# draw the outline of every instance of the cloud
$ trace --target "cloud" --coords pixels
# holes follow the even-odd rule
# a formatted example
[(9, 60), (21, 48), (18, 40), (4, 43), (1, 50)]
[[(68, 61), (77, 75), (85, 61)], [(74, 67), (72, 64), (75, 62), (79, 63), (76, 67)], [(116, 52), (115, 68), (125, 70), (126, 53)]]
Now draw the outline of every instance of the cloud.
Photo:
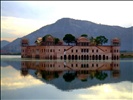
[(5, 33), (9, 35), (12, 37), (11, 34), (17, 36), (23, 36), (28, 34), (36, 30), (44, 25), (44, 23), (38, 20), (26, 19), (22, 18), (10, 17), (6, 17), (2, 16), (1, 19), (1, 32), (3, 37), (7, 37), (3, 34)]
[(107, 84), (95, 86), (87, 89), (85, 93), (82, 93), (78, 95), (80, 97), (78, 98), (85, 99), (100, 99), (104, 100), (111, 99), (133, 99), (132, 92), (133, 92), (132, 89), (133, 83), (125, 81), (126, 82), (122, 82), (113, 84)]
[[(30, 87), (40, 85), (44, 84), (43, 85), (45, 84), (39, 80), (36, 79), (30, 75), (29, 75), (25, 77), (24, 77), (20, 75), (20, 71), (18, 71), (10, 66), (6, 66), (8, 67), (2, 67), (1, 70), (2, 70), (1, 83), (2, 90), (12, 90), (22, 88)], [(29, 83), (31, 84), (26, 84)], [(8, 71), (10, 72), (7, 72)], [(6, 73), (8, 74), (5, 74)]]

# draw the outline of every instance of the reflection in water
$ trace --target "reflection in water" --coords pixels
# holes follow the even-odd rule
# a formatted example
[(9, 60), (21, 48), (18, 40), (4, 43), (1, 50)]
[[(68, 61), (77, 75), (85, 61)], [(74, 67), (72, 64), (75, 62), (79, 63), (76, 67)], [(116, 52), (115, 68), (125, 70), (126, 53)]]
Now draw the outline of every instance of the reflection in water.
[[(63, 78), (64, 80), (64, 82), (70, 83), (74, 81), (80, 80), (82, 82), (87, 82), (88, 80), (92, 80), (97, 81), (95, 80), (104, 81), (107, 77), (120, 78), (119, 61), (109, 62), (77, 62), (78, 61), (72, 62), (68, 62), (46, 61), (22, 61), (21, 64), (21, 75), (26, 76), (29, 74), (29, 70), (35, 70), (34, 76), (35, 74), (37, 78), (42, 79), (48, 83), (56, 79), (60, 80), (60, 78)], [(99, 83), (97, 82), (96, 82), (97, 84)], [(53, 83), (52, 83), (52, 84), (56, 85)]]
[(4, 59), (1, 64), (2, 76), (1, 82), (2, 84), (2, 99), (16, 99), (20, 98), (27, 99), (65, 99), (81, 99), (79, 100), (100, 99), (104, 100), (111, 99), (132, 99), (132, 87), (133, 85), (132, 62), (131, 60), (127, 61), (121, 61), (123, 60), (117, 61), (72, 61), (74, 62), (68, 61), (64, 62), (60, 61), (52, 61), (34, 60), (26, 59), (16, 60)]

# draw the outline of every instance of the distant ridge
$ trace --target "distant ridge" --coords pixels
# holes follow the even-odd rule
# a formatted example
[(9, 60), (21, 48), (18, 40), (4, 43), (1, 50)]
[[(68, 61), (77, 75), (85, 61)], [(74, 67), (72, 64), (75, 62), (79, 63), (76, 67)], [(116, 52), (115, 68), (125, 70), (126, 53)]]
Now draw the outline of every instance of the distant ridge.
[(1, 48), (5, 46), (10, 43), (10, 42), (6, 40), (2, 40), (1, 42), (0, 40), (1, 44)]
[[(30, 44), (33, 45), (35, 40), (39, 37), (42, 37), (47, 34), (50, 34), (61, 39), (63, 39), (64, 35), (69, 33), (75, 35), (73, 36), (78, 37), (82, 34), (88, 34), (88, 36), (92, 36), (95, 37), (101, 35), (103, 35), (109, 39), (109, 43), (107, 44), (110, 44), (110, 40), (115, 37), (116, 37), (120, 38), (121, 42), (121, 50), (132, 51), (133, 49), (133, 39), (132, 41), (133, 35), (133, 27), (126, 28), (118, 26), (113, 26), (98, 24), (88, 21), (82, 20), (78, 20), (70, 18), (64, 18), (57, 20), (55, 23), (41, 27), (41, 28), (23, 37), (22, 38), (26, 38), (29, 39)], [(9, 53), (16, 53), (20, 52), (21, 49), (20, 44), (21, 38), (19, 38), (18, 38), (1, 49)]]

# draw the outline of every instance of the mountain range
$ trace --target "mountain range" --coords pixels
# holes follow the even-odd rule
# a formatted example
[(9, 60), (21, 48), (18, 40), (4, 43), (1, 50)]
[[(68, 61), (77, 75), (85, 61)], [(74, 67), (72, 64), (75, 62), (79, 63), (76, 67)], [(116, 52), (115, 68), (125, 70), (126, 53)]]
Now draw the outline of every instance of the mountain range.
[[(55, 37), (61, 38), (62, 40), (66, 33), (67, 34), (72, 34), (76, 37), (80, 37), (80, 35), (85, 34), (87, 34), (89, 37), (92, 36), (94, 37), (102, 35), (108, 38), (108, 43), (106, 45), (110, 44), (111, 39), (116, 37), (119, 38), (120, 38), (121, 44), (120, 50), (123, 51), (133, 51), (133, 39), (132, 41), (133, 35), (133, 27), (126, 28), (118, 26), (113, 26), (98, 24), (88, 21), (82, 20), (78, 20), (70, 18), (64, 18), (57, 20), (55, 23), (41, 27), (41, 28), (21, 38), (18, 38), (12, 42), (4, 46), (1, 50), (7, 53), (20, 53), (21, 51), (21, 47), (20, 43), (22, 38), (27, 38), (29, 40), (29, 44), (32, 45), (34, 45), (34, 41), (39, 37), (42, 37), (46, 35), (46, 34), (50, 34)], [(1, 53), (3, 53), (2, 51)]]
[(10, 43), (9, 41), (3, 40), (1, 42), (0, 40), (1, 46), (1, 48)]

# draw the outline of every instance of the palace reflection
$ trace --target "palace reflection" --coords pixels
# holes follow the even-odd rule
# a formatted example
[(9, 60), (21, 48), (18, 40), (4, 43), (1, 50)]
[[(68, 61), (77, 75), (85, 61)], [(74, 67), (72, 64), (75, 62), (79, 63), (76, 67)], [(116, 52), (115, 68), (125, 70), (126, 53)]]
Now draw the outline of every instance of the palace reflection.
[[(57, 61), (22, 61), (21, 64), (21, 75), (26, 76), (29, 74), (29, 70), (35, 70), (35, 74), (37, 78), (43, 79), (48, 81), (49, 80), (58, 79), (56, 78), (62, 77), (65, 81), (66, 82), (71, 82), (77, 78), (78, 79), (84, 82), (87, 81), (88, 78), (92, 80), (93, 79), (101, 80), (101, 81), (106, 79), (106, 78), (110, 76), (110, 77), (116, 78), (120, 77), (120, 71), (119, 64), (119, 60), (115, 61), (101, 62), (88, 61), (90, 62), (80, 61), (71, 62)], [(108, 74), (109, 71), (111, 75)]]

